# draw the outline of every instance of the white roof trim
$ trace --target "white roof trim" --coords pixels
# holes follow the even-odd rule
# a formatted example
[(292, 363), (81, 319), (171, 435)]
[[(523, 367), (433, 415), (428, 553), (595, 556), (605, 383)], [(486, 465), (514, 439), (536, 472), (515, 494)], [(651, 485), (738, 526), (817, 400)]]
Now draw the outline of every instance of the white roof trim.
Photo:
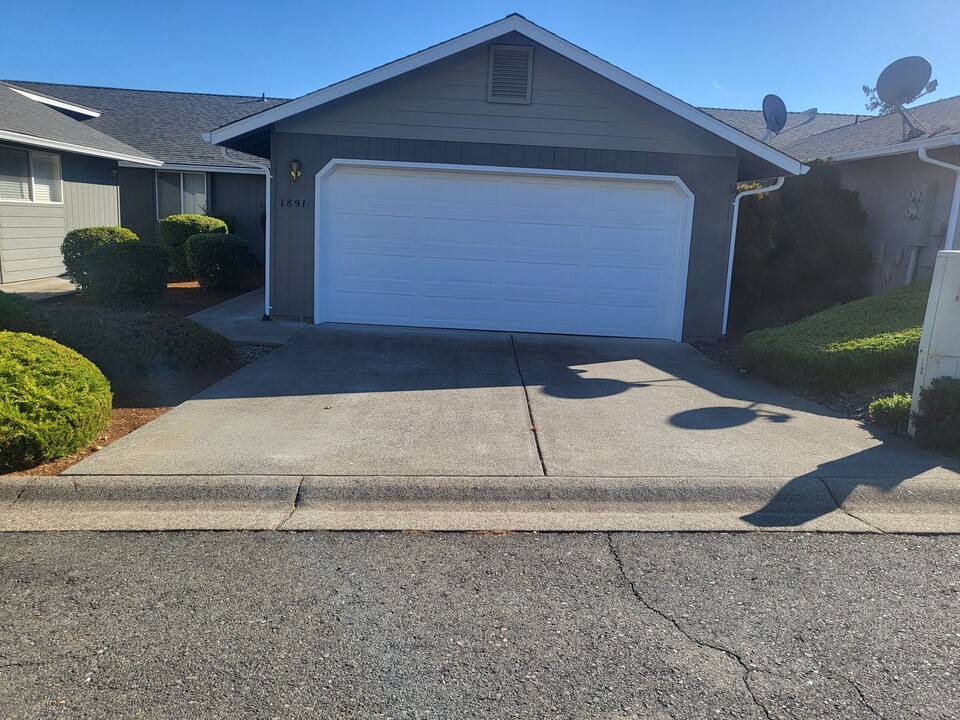
[(90, 108), (72, 103), (31, 91), (26, 90), (13, 85), (7, 85), (5, 86), (23, 96), (48, 106), (83, 115), (92, 118), (96, 118), (102, 115), (100, 111)]
[[(259, 167), (245, 167), (202, 165), (194, 165), (179, 163), (162, 163), (161, 170), (165, 170), (185, 172), (199, 172), (233, 174), (240, 174), (263, 175), (265, 171)], [(122, 161), (118, 163), (120, 167), (135, 168), (152, 168), (157, 166), (152, 165), (148, 165), (142, 162)]]
[(408, 72), (511, 32), (517, 32), (704, 129), (759, 157), (785, 172), (796, 175), (805, 173), (808, 169), (801, 162), (775, 149), (580, 48), (518, 15), (513, 15), (396, 61), (203, 134), (206, 141), (218, 144)]
[(123, 161), (130, 161), (144, 166), (157, 167), (161, 166), (162, 162), (147, 157), (133, 155), (94, 148), (12, 132), (0, 130), (0, 139), (22, 144), (73, 153)]
[(889, 156), (914, 152), (923, 147), (930, 149), (954, 145), (960, 145), (960, 134), (947, 135), (931, 137), (890, 145), (826, 156), (835, 161), (844, 161)]

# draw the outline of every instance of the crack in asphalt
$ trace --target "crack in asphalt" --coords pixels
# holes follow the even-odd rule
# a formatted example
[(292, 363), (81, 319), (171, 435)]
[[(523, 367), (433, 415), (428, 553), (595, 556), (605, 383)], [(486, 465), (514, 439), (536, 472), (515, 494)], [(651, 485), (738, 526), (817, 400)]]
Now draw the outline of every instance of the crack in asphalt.
[[(682, 636), (695, 645), (721, 653), (733, 660), (741, 667), (743, 683), (754, 704), (760, 709), (768, 720), (772, 720), (772, 715), (754, 691), (749, 681), (750, 675), (754, 673), (771, 675), (785, 680), (798, 681), (797, 677), (770, 669), (748, 665), (739, 654), (725, 647), (702, 640), (692, 634), (670, 615), (653, 605), (643, 597), (636, 585), (627, 574), (625, 566), (613, 540), (613, 533), (606, 533), (608, 548), (622, 579), (636, 599), (648, 610), (672, 625)], [(815, 670), (804, 675), (816, 674), (824, 678), (836, 681), (844, 681), (854, 689), (862, 705), (880, 720), (884, 720), (882, 713), (873, 706), (858, 683), (845, 675), (831, 675)]]
[(745, 688), (753, 703), (763, 714), (768, 720), (772, 720), (772, 716), (767, 708), (754, 691), (750, 683), (750, 674), (759, 670), (749, 666), (740, 655), (722, 646), (709, 643), (696, 637), (688, 631), (675, 619), (646, 600), (640, 592), (636, 585), (627, 574), (621, 557), (614, 543), (612, 533), (606, 533), (608, 548), (621, 577), (633, 595), (646, 609), (660, 617), (674, 627), (682, 636), (695, 645), (721, 653), (738, 664), (742, 670), (742, 680)]
[(514, 335), (511, 333), (510, 337), (513, 354), (518, 375), (523, 391), (526, 403), (529, 421), (530, 421), (530, 428), (534, 435), (535, 444), (543, 475), (547, 476), (548, 474), (542, 449), (539, 438), (538, 429), (534, 417), (529, 392), (521, 368)]
[(817, 477), (817, 479), (825, 488), (839, 511), (845, 514), (849, 517), (857, 521), (862, 523), (876, 532), (880, 534), (888, 534), (884, 530), (876, 526), (843, 507), (842, 502), (837, 498), (832, 489), (823, 477)]

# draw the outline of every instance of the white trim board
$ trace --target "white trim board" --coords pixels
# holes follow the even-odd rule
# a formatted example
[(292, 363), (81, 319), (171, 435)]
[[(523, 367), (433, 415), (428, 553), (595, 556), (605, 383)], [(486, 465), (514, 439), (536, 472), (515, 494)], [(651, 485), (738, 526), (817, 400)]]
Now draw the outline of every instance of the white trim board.
[(578, 171), (456, 164), (361, 160), (333, 158), (315, 176), (314, 216), (313, 323), (319, 324), (323, 315), (322, 300), (320, 289), (322, 275), (326, 270), (324, 263), (325, 255), (322, 251), (324, 193), (325, 181), (340, 167), (359, 167), (407, 169), (422, 171), (480, 173), (518, 176), (553, 177), (572, 179), (592, 179), (608, 181), (659, 183), (672, 185), (683, 198), (684, 206), (680, 231), (683, 240), (677, 265), (675, 305), (676, 309), (676, 328), (670, 339), (678, 342), (682, 341), (687, 289), (687, 280), (691, 245), (695, 195), (679, 176)]
[(809, 169), (803, 163), (773, 148), (586, 51), (518, 15), (511, 15), (503, 19), (388, 64), (208, 132), (203, 135), (208, 142), (218, 144), (411, 71), (511, 32), (517, 32), (561, 55), (766, 161), (788, 174), (802, 175)]
[(118, 163), (119, 167), (139, 169), (151, 169), (158, 167), (163, 170), (177, 171), (186, 172), (236, 174), (263, 175), (263, 169), (256, 167), (239, 167), (207, 165), (194, 165), (178, 163), (164, 163), (160, 166), (146, 165), (142, 163), (122, 161)]
[(148, 158), (94, 148), (12, 132), (0, 130), (0, 139), (31, 146), (63, 151), (77, 154), (134, 162), (141, 165), (151, 167), (160, 167), (162, 162)]
[(97, 118), (103, 114), (99, 111), (88, 107), (64, 101), (50, 96), (44, 95), (35, 91), (31, 91), (12, 85), (7, 84), (6, 87), (29, 99), (36, 101), (48, 106), (64, 110), (92, 118)]
[(900, 154), (912, 153), (922, 148), (930, 149), (960, 145), (960, 134), (931, 137), (884, 146), (826, 156), (833, 160), (840, 162), (850, 160), (864, 159), (889, 156)]

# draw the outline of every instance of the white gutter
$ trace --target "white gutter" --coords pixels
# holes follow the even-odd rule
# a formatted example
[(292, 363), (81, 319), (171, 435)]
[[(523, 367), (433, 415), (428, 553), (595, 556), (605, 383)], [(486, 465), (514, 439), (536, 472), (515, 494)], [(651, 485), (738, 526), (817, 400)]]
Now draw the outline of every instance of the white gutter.
[[(918, 157), (923, 162), (944, 168), (955, 173), (956, 177), (950, 213), (946, 233), (944, 245), (944, 250), (954, 250), (955, 239), (958, 219), (958, 215), (960, 215), (960, 166), (954, 165), (934, 158), (930, 158), (927, 154), (927, 147), (920, 147), (918, 151)], [(957, 140), (960, 141), (960, 135)]]
[[(264, 263), (265, 276), (264, 283), (264, 309), (263, 320), (269, 320), (272, 314), (271, 293), (271, 237), (272, 215), (271, 211), (272, 201), (272, 176), (270, 166), (254, 161), (249, 161), (262, 169), (265, 180), (265, 223), (264, 230), (265, 234)], [(219, 146), (224, 159), (231, 160), (227, 153), (227, 147)]]
[(785, 177), (779, 177), (773, 185), (742, 191), (737, 194), (733, 203), (733, 216), (731, 234), (729, 246), (729, 252), (722, 326), (722, 335), (726, 336), (727, 332), (734, 260), (740, 201), (743, 197), (775, 191), (781, 188), (785, 181)]
[(130, 161), (142, 165), (152, 167), (158, 167), (162, 165), (161, 161), (155, 160), (147, 156), (138, 156), (95, 148), (13, 132), (0, 130), (0, 139), (31, 146), (57, 150), (78, 154), (122, 161)]
[[(254, 167), (221, 166), (211, 165), (196, 165), (180, 163), (172, 163), (164, 162), (162, 166), (163, 170), (194, 172), (202, 172), (230, 174), (263, 175), (263, 170), (260, 166)], [(134, 163), (126, 161), (119, 161), (118, 166), (137, 169), (144, 169), (149, 167), (141, 163)], [(248, 163), (253, 161), (243, 161)]]
[(911, 153), (922, 148), (933, 148), (960, 145), (960, 134), (951, 134), (931, 137), (908, 141), (885, 146), (868, 148), (862, 150), (846, 152), (828, 156), (832, 160), (837, 162), (882, 157), (901, 154)]

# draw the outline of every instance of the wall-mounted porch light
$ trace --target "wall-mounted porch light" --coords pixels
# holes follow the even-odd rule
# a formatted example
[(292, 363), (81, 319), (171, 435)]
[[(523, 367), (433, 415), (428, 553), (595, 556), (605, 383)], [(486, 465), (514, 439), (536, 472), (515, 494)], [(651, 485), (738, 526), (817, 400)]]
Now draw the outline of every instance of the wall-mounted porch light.
[(294, 159), (290, 161), (290, 172), (293, 182), (297, 182), (301, 174), (301, 163), (298, 159)]

